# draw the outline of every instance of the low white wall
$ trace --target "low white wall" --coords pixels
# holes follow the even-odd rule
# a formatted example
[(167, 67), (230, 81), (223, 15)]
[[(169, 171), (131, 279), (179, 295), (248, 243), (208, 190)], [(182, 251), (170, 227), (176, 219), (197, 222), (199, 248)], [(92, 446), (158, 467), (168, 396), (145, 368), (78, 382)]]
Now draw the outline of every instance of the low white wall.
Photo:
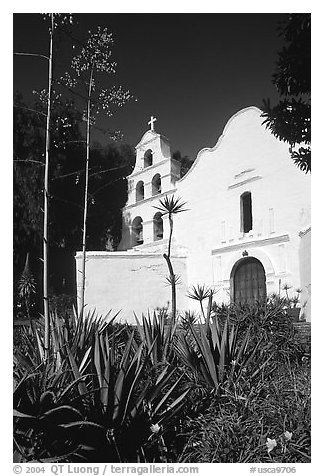
[[(166, 262), (162, 255), (156, 254), (147, 254), (127, 252), (88, 252), (86, 263), (86, 283), (85, 298), (86, 310), (96, 310), (99, 315), (104, 315), (111, 309), (113, 313), (120, 311), (117, 321), (134, 322), (134, 311), (138, 317), (149, 310), (153, 311), (156, 307), (162, 307), (171, 304), (171, 286), (165, 281), (169, 273)], [(187, 282), (185, 257), (173, 257), (172, 261), (175, 273), (181, 276), (181, 282), (177, 287), (177, 309), (182, 312), (186, 307), (186, 296)], [(76, 253), (76, 262), (78, 297), (80, 297), (82, 253)]]
[(311, 321), (311, 228), (309, 227), (300, 233), (301, 242), (300, 240), (299, 258), (301, 279), (301, 288), (302, 290), (300, 298), (303, 310), (303, 316), (307, 321)]

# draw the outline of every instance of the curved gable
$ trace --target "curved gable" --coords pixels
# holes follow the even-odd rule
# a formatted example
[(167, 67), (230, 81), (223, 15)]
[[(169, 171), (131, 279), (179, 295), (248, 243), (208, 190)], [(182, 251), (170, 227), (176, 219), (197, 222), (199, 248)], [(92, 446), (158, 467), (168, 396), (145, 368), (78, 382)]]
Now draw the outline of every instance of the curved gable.
[(196, 167), (200, 161), (202, 156), (206, 153), (211, 153), (218, 149), (225, 138), (231, 133), (235, 134), (236, 131), (241, 131), (243, 127), (247, 127), (252, 123), (256, 126), (261, 126), (262, 122), (261, 115), (262, 111), (255, 106), (250, 106), (239, 111), (232, 116), (227, 122), (224, 128), (222, 133), (219, 137), (214, 147), (208, 147), (204, 148), (199, 151), (195, 160), (192, 166), (185, 176), (176, 182), (178, 183), (184, 181), (191, 173)]

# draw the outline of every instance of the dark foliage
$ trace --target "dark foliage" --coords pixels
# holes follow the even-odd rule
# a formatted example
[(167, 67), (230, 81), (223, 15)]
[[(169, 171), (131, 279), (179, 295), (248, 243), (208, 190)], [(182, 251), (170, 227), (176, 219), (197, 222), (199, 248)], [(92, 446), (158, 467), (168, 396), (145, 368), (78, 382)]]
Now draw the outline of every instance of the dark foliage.
[(280, 27), (280, 33), (286, 44), (279, 53), (275, 72), (273, 76), (273, 82), (277, 89), (279, 95), (283, 97), (276, 106), (271, 106), (269, 100), (264, 100), (263, 107), (263, 115), (266, 125), (276, 137), (290, 144), (291, 148), (291, 156), (297, 166), (306, 173), (311, 171), (311, 151), (310, 147), (311, 135), (311, 110), (310, 103), (311, 81), (311, 15), (303, 13), (289, 15), (287, 21)]
[(191, 167), (194, 162), (195, 161), (187, 156), (188, 155), (182, 156), (182, 155), (180, 151), (176, 151), (172, 153), (172, 158), (180, 163), (180, 178), (181, 178), (189, 171)]
[[(21, 94), (16, 93), (14, 100), (14, 171), (13, 175), (14, 255), (14, 271), (16, 279), (22, 271), (27, 254), (29, 251), (32, 270), (38, 282), (41, 271), (40, 266), (43, 226), (43, 212), (44, 148), (45, 122), (44, 109), (42, 102), (37, 102), (30, 109), (24, 102)], [(74, 252), (81, 248), (84, 180), (85, 143), (80, 131), (81, 117), (72, 102), (55, 101), (52, 116), (51, 134), (49, 202), (49, 245), (51, 249), (68, 250)], [(93, 144), (91, 152), (91, 166), (89, 184), (89, 207), (87, 249), (105, 250), (108, 242), (111, 249), (115, 248), (120, 240), (121, 226), (121, 211), (127, 200), (127, 181), (125, 177), (131, 172), (134, 162), (134, 153), (131, 147), (124, 144), (110, 144), (104, 147)]]
[(288, 299), (274, 295), (263, 301), (250, 304), (213, 305), (213, 312), (216, 318), (223, 324), (228, 317), (232, 323), (238, 324), (241, 335), (250, 328), (250, 345), (256, 345), (262, 338), (263, 342), (263, 347), (266, 346), (269, 352), (272, 352), (277, 362), (284, 362), (286, 359), (300, 362), (304, 354), (305, 349), (295, 337), (293, 322), (289, 314), (290, 304)]

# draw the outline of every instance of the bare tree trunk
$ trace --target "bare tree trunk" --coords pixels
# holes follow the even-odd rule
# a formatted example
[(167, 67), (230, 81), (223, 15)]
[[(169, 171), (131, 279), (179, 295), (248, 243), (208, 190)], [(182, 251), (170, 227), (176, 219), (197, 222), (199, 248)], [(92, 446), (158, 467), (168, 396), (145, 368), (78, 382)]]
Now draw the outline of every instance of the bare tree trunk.
[(170, 279), (172, 296), (172, 320), (174, 324), (176, 317), (176, 289), (175, 276), (170, 258), (167, 254), (163, 254), (163, 256), (167, 263), (170, 275)]
[(171, 251), (171, 245), (173, 229), (173, 219), (172, 215), (169, 214), (170, 233), (169, 237), (168, 250), (168, 255), (164, 254), (163, 256), (165, 259), (167, 263), (170, 275), (171, 288), (172, 298), (172, 323), (175, 323), (176, 317), (176, 287), (175, 276), (172, 265), (170, 257)]
[(88, 193), (89, 171), (90, 147), (90, 126), (91, 104), (92, 83), (93, 77), (94, 64), (92, 64), (90, 75), (88, 91), (87, 112), (87, 121), (86, 144), (86, 156), (85, 179), (84, 204), (83, 225), (82, 248), (82, 272), (81, 270), (82, 278), (81, 290), (80, 303), (80, 317), (83, 316), (85, 297), (86, 259), (86, 243), (87, 221), (88, 199)]
[(45, 358), (46, 359), (48, 355), (50, 343), (50, 317), (49, 312), (48, 289), (48, 201), (49, 193), (48, 195), (49, 161), (50, 137), (51, 98), (52, 74), (53, 37), (54, 31), (54, 14), (51, 14), (50, 40), (49, 53), (48, 85), (47, 111), (46, 130), (45, 157), (44, 191), (44, 210), (43, 233), (43, 294), (44, 310), (45, 332), (44, 336)]

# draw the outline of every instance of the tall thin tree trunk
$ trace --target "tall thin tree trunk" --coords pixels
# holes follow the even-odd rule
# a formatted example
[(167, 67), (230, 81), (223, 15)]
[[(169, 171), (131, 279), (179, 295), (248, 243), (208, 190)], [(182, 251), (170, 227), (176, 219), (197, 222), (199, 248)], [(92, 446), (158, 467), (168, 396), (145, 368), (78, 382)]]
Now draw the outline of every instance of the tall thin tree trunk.
[(170, 275), (171, 290), (172, 302), (172, 321), (175, 322), (176, 316), (176, 287), (175, 276), (170, 258), (167, 254), (163, 254), (163, 256), (167, 263)]
[(173, 230), (173, 218), (171, 214), (169, 214), (169, 222), (170, 230), (168, 246), (168, 256), (170, 260), (171, 249), (171, 246)]
[(84, 201), (83, 228), (82, 245), (82, 272), (81, 270), (82, 278), (81, 290), (80, 303), (80, 317), (84, 316), (83, 315), (85, 299), (85, 289), (86, 267), (86, 243), (87, 221), (88, 199), (88, 193), (89, 171), (90, 147), (90, 127), (91, 105), (91, 100), (92, 84), (93, 76), (94, 64), (92, 64), (90, 75), (89, 86), (88, 90), (87, 113), (87, 121), (86, 144), (86, 155), (85, 178)]
[(172, 308), (172, 323), (175, 323), (176, 317), (176, 287), (175, 276), (172, 265), (170, 257), (171, 251), (171, 245), (173, 229), (173, 219), (172, 215), (169, 214), (169, 218), (170, 230), (168, 248), (168, 254), (163, 255), (167, 263), (169, 269), (171, 286)]
[(46, 359), (48, 355), (50, 343), (50, 317), (49, 312), (48, 289), (48, 201), (49, 193), (48, 195), (49, 161), (50, 137), (51, 98), (52, 74), (53, 37), (54, 31), (54, 14), (51, 14), (50, 40), (49, 51), (48, 85), (47, 111), (46, 130), (45, 157), (44, 189), (44, 210), (43, 233), (43, 294), (44, 310), (45, 332), (44, 338), (45, 358)]

